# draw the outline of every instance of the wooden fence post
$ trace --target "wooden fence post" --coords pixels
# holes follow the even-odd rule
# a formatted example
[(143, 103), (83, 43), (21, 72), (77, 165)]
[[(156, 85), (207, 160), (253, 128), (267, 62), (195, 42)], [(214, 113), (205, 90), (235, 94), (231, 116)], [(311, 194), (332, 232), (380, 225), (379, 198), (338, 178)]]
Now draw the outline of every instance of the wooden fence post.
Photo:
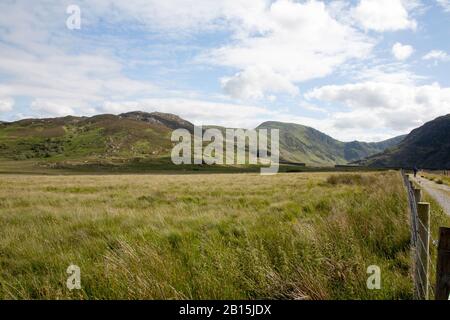
[(440, 227), (439, 237), (438, 254), (436, 276), (436, 290), (435, 300), (449, 300), (450, 288), (450, 228)]
[(420, 201), (421, 203), (422, 195), (422, 190), (419, 188), (414, 188), (414, 194), (416, 203), (417, 205)]
[(419, 236), (418, 253), (418, 268), (419, 278), (421, 282), (421, 290), (419, 293), (419, 298), (423, 299), (428, 300), (429, 296), (428, 276), (429, 264), (429, 253), (430, 231), (430, 227), (429, 223), (430, 219), (430, 203), (420, 202), (417, 205), (419, 221), (418, 236)]

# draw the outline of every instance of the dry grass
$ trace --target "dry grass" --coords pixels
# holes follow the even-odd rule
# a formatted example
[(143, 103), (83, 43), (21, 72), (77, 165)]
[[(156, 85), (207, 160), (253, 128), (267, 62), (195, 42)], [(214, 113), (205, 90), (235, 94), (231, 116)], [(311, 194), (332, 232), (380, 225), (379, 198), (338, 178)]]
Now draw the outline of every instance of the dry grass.
[(422, 176), (427, 179), (433, 181), (438, 184), (443, 184), (449, 186), (450, 186), (450, 177), (442, 174), (437, 173), (433, 173), (425, 172), (427, 173), (422, 173)]
[[(0, 175), (0, 298), (7, 299), (112, 299), (173, 299), (253, 299), (260, 298), (281, 299), (399, 299), (412, 297), (412, 286), (410, 277), (409, 234), (406, 199), (400, 175), (395, 172), (383, 173), (362, 173), (355, 178), (329, 178), (330, 174), (281, 174), (267, 178), (256, 174), (200, 175), (54, 176)], [(82, 290), (69, 291), (65, 286), (67, 276), (66, 269), (71, 263), (80, 266)], [(369, 291), (366, 287), (368, 265), (379, 265), (382, 271), (382, 290)]]
[(351, 174), (333, 174), (327, 178), (327, 183), (334, 185), (344, 184), (349, 185), (366, 185), (371, 183), (375, 181), (375, 177), (373, 175)]

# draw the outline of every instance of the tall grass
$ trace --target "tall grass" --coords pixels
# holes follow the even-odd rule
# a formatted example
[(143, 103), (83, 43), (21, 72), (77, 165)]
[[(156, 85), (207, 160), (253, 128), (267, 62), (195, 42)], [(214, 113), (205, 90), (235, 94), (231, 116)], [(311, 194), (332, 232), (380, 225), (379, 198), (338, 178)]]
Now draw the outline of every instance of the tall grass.
[[(361, 173), (352, 178), (335, 176), (330, 179), (330, 174), (280, 174), (271, 178), (255, 174), (225, 175), (196, 175), (60, 176), (0, 176), (0, 299), (175, 299), (407, 299), (412, 297), (412, 283), (410, 275), (409, 234), (406, 198), (400, 175), (395, 172), (380, 173)], [(81, 267), (81, 290), (69, 291), (66, 287), (66, 269), (71, 263)], [(367, 290), (367, 268), (370, 264), (381, 267), (382, 290)]]

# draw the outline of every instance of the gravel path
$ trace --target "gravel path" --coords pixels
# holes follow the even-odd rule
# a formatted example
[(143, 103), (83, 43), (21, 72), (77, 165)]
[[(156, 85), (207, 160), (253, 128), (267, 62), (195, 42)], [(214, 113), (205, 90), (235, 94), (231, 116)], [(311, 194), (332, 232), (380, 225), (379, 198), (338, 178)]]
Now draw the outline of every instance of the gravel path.
[(419, 176), (415, 178), (411, 177), (429, 194), (437, 201), (448, 215), (450, 215), (450, 187), (443, 185), (436, 184), (435, 182), (426, 179)]

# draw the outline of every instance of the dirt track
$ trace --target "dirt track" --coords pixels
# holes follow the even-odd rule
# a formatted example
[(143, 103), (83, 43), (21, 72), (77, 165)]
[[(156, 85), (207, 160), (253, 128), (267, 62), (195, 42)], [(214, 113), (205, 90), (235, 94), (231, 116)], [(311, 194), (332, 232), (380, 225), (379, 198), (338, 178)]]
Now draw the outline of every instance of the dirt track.
[(413, 178), (423, 189), (439, 203), (447, 214), (450, 215), (450, 187), (443, 185), (438, 184), (434, 182), (418, 176), (415, 178)]

